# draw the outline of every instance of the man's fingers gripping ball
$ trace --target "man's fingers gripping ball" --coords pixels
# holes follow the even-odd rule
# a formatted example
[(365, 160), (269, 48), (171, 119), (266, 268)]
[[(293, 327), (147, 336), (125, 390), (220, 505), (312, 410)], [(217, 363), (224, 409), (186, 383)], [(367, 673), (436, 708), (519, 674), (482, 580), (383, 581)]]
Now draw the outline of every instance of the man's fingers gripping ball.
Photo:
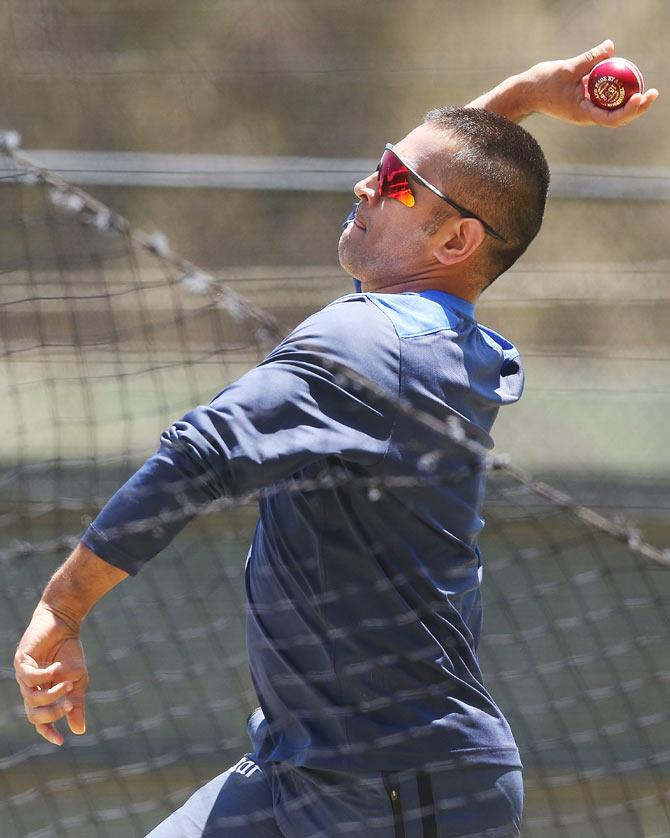
[(645, 92), (643, 75), (637, 66), (628, 59), (613, 57), (614, 45), (610, 39), (569, 61), (575, 71), (583, 72), (581, 83), (583, 98), (581, 104), (582, 120), (597, 125), (608, 127), (621, 127), (635, 120), (649, 109), (658, 96), (658, 90), (651, 88)]
[(605, 109), (593, 103), (588, 91), (589, 78), (587, 74), (582, 81), (584, 89), (584, 98), (582, 106), (589, 120), (594, 124), (609, 127), (621, 127), (630, 123), (648, 111), (659, 95), (657, 88), (651, 88), (643, 93), (638, 92), (632, 93), (623, 106), (612, 109)]

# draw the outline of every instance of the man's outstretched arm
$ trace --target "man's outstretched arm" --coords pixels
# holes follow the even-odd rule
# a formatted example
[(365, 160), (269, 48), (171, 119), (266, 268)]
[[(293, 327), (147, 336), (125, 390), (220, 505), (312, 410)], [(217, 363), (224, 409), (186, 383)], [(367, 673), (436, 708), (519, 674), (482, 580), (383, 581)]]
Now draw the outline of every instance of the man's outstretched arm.
[[(65, 716), (73, 733), (84, 733), (84, 702), (88, 679), (79, 630), (88, 611), (115, 585), (164, 549), (188, 522), (217, 498), (242, 496), (284, 480), (307, 465), (334, 453), (363, 466), (384, 456), (396, 414), (367, 399), (354, 387), (348, 387), (323, 360), (328, 359), (360, 374), (370, 371), (375, 348), (368, 303), (359, 300), (327, 309), (311, 317), (255, 368), (227, 387), (210, 402), (189, 412), (162, 435), (160, 448), (109, 501), (82, 537), (82, 543), (49, 582), (15, 655), (16, 674), (29, 720), (45, 739), (60, 746), (64, 739), (53, 724)], [(376, 375), (383, 389), (392, 391), (397, 382), (394, 365), (383, 363), (381, 353)]]
[(16, 677), (21, 692), (28, 721), (34, 725), (38, 733), (53, 744), (63, 745), (63, 737), (53, 724), (66, 715), (71, 732), (79, 734), (85, 733), (85, 699), (88, 677), (83, 649), (79, 638), (82, 621), (91, 608), (113, 587), (129, 575), (103, 560), (81, 543), (50, 580), (33, 614), (31, 621), (18, 646), (14, 661)]
[(607, 40), (597, 46), (573, 58), (542, 62), (517, 75), (510, 77), (488, 92), (469, 103), (468, 107), (477, 107), (497, 113), (517, 123), (532, 113), (541, 113), (574, 124), (619, 127), (627, 124), (639, 117), (649, 109), (658, 96), (658, 90), (651, 88), (643, 94), (634, 94), (623, 108), (608, 112), (592, 104), (586, 90), (586, 79), (591, 69), (598, 63), (614, 54), (614, 45), (611, 40)]

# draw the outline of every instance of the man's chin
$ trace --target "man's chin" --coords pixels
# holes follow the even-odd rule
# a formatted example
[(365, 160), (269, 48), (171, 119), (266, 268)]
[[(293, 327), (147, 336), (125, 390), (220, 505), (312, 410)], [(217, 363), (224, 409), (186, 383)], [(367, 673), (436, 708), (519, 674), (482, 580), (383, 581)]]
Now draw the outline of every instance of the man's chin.
[(350, 247), (345, 239), (346, 230), (340, 239), (338, 246), (338, 255), (340, 266), (348, 273), (353, 276), (357, 276), (358, 273), (355, 259), (350, 251)]
[(340, 265), (344, 271), (364, 284), (372, 278), (370, 261), (362, 258), (361, 248), (358, 242), (352, 242), (348, 237), (346, 228), (340, 238), (338, 246), (338, 256)]

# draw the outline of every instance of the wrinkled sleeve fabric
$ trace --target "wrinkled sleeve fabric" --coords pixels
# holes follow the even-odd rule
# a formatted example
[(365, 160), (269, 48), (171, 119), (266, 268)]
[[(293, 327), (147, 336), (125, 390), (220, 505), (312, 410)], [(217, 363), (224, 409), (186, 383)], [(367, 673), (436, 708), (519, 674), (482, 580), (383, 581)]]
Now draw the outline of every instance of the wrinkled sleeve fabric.
[(194, 409), (162, 433), (159, 450), (114, 495), (86, 531), (81, 541), (101, 558), (131, 574), (137, 573), (145, 563), (163, 549), (195, 515), (216, 499), (244, 495), (287, 478), (312, 463), (331, 455), (365, 467), (384, 457), (394, 420), (386, 399), (376, 400), (371, 393), (359, 389), (333, 368), (331, 362), (367, 376), (390, 395), (397, 395), (399, 356), (397, 341), (387, 322), (363, 296), (351, 295), (332, 304), (303, 323), (260, 364), (220, 393), (208, 404)]

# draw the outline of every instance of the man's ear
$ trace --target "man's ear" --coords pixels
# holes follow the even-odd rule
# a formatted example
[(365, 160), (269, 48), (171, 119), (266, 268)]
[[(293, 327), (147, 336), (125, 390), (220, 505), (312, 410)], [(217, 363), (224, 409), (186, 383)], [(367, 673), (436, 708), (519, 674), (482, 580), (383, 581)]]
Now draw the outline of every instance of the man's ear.
[(458, 218), (455, 226), (449, 225), (448, 238), (442, 240), (440, 245), (432, 252), (438, 261), (447, 266), (462, 262), (471, 256), (482, 244), (486, 235), (483, 225), (477, 219), (463, 218)]

